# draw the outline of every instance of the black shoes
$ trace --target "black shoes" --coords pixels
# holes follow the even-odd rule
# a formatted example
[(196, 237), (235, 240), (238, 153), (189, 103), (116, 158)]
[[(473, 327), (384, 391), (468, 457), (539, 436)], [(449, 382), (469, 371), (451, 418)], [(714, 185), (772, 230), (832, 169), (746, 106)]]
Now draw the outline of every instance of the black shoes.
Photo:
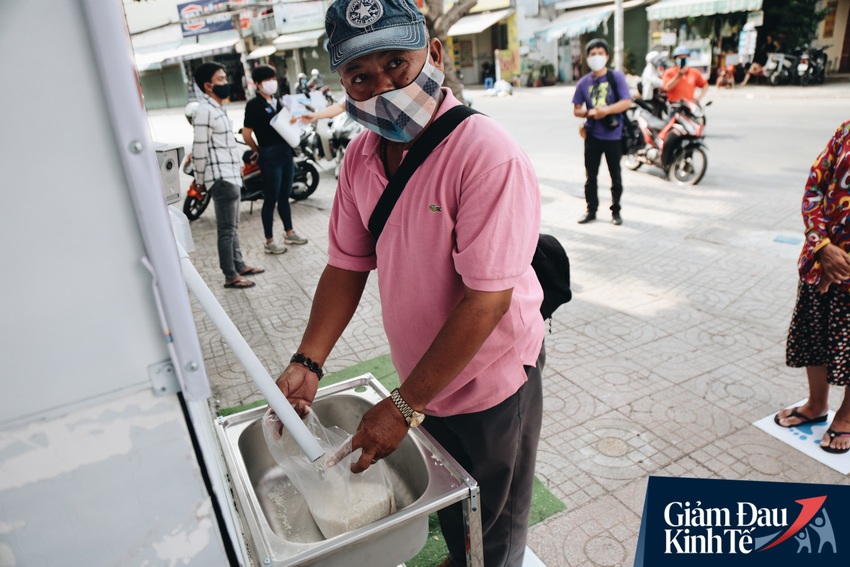
[(584, 216), (577, 221), (580, 224), (585, 224), (595, 220), (596, 218), (596, 213), (594, 212), (590, 212), (588, 211)]
[[(585, 224), (596, 220), (596, 212), (586, 212), (585, 215), (578, 220), (578, 224)], [(622, 224), (622, 219), (619, 212), (612, 213), (612, 218), (611, 223), (618, 226)]]

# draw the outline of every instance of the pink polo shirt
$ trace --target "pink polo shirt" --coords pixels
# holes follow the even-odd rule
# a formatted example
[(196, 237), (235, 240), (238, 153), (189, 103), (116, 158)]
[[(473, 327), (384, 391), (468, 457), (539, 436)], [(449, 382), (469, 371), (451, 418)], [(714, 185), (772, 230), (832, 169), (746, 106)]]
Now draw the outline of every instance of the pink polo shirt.
[[(389, 342), (393, 362), (402, 382), (408, 377), (464, 295), (464, 285), (479, 291), (499, 291), (513, 288), (511, 307), (465, 370), (427, 406), (426, 413), (439, 416), (476, 412), (491, 408), (514, 394), (526, 379), (523, 365), (535, 365), (544, 335), (544, 324), (539, 309), (544, 295), (531, 265), (539, 233), (540, 199), (537, 177), (528, 158), (507, 132), (491, 118), (477, 114), (465, 119), (413, 174), (389, 218), (376, 248), (367, 223), (387, 183), (378, 151), (379, 136), (368, 130), (351, 142), (342, 167), (330, 221), (329, 265), (346, 270), (367, 271), (377, 268), (384, 326)], [(442, 89), (446, 96), (437, 115), (459, 104), (448, 89)]]

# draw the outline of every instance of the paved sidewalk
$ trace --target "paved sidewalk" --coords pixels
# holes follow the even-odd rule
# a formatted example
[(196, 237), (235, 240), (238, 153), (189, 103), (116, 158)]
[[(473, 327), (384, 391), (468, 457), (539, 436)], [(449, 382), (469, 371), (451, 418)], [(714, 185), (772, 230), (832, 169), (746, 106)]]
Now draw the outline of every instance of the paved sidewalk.
[[(544, 200), (543, 231), (554, 233), (567, 247), (573, 264), (574, 300), (557, 312), (547, 343), (544, 426), (536, 473), (568, 509), (531, 529), (529, 547), (549, 566), (632, 565), (648, 475), (658, 475), (846, 484), (847, 478), (793, 451), (750, 424), (807, 394), (802, 372), (784, 367), (784, 340), (796, 288), (795, 262), (802, 239), (798, 208), (807, 168), (817, 151), (807, 147), (796, 162), (766, 167), (762, 184), (743, 184), (734, 170), (715, 167), (698, 190), (677, 188), (651, 172), (625, 172), (627, 197), (622, 228), (602, 221), (581, 226), (574, 224), (582, 210), (582, 170), (547, 158), (546, 149), (535, 150), (533, 137), (519, 124), (514, 131), (519, 139), (528, 135), (527, 150), (538, 168)], [(192, 225), (196, 248), (192, 260), (273, 376), (280, 371), (296, 348), (307, 319), (311, 297), (326, 259), (328, 217), (336, 181), (327, 172), (313, 197), (292, 207), (295, 227), (311, 241), (277, 257), (263, 254), (259, 207), (242, 206), (240, 236), (246, 259), (268, 271), (253, 278), (259, 286), (245, 291), (225, 290), (217, 262), (213, 208)], [(358, 312), (326, 365), (330, 373), (389, 352), (382, 329), (375, 274), (371, 276)], [(198, 324), (217, 407), (232, 407), (261, 397), (207, 321), (198, 312)], [(497, 118), (507, 104), (544, 104), (548, 97), (567, 98), (569, 87), (519, 90), (510, 102), (482, 98), (480, 108)], [(750, 92), (719, 93), (717, 106), (728, 98), (793, 96), (787, 90), (753, 87)], [(711, 116), (717, 137), (709, 144), (734, 143), (733, 127)], [(847, 96), (847, 89), (828, 85), (816, 94), (826, 98)], [(830, 119), (823, 143), (838, 123)], [(792, 170), (791, 183), (775, 172)], [(599, 187), (608, 187), (603, 173)]]

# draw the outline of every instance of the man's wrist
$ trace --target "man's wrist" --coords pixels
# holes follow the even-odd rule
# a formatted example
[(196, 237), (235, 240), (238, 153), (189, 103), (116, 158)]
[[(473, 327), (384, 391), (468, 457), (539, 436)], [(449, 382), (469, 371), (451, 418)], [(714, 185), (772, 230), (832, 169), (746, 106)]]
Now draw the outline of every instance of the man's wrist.
[(320, 381), (324, 375), (324, 373), (320, 365), (304, 354), (305, 353), (298, 352), (293, 355), (290, 360), (290, 364), (299, 364), (305, 367), (316, 375)]

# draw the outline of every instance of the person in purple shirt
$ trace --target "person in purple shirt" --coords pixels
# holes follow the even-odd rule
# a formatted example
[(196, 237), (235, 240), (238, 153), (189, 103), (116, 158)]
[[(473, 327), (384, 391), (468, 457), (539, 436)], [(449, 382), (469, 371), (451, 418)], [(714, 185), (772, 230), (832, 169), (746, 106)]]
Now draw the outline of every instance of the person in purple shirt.
[[(586, 44), (587, 63), (592, 71), (581, 78), (577, 84), (573, 100), (575, 117), (588, 119), (584, 124), (586, 181), (585, 192), (587, 211), (577, 222), (584, 224), (595, 220), (598, 206), (597, 179), (601, 158), (604, 153), (612, 182), (612, 224), (621, 225), (620, 200), (623, 190), (621, 178), (620, 163), (622, 156), (622, 142), (623, 124), (621, 114), (631, 107), (632, 101), (628, 85), (622, 72), (608, 69), (609, 49), (608, 43), (602, 39), (594, 39)], [(616, 85), (610, 85), (608, 80), (613, 80)]]

